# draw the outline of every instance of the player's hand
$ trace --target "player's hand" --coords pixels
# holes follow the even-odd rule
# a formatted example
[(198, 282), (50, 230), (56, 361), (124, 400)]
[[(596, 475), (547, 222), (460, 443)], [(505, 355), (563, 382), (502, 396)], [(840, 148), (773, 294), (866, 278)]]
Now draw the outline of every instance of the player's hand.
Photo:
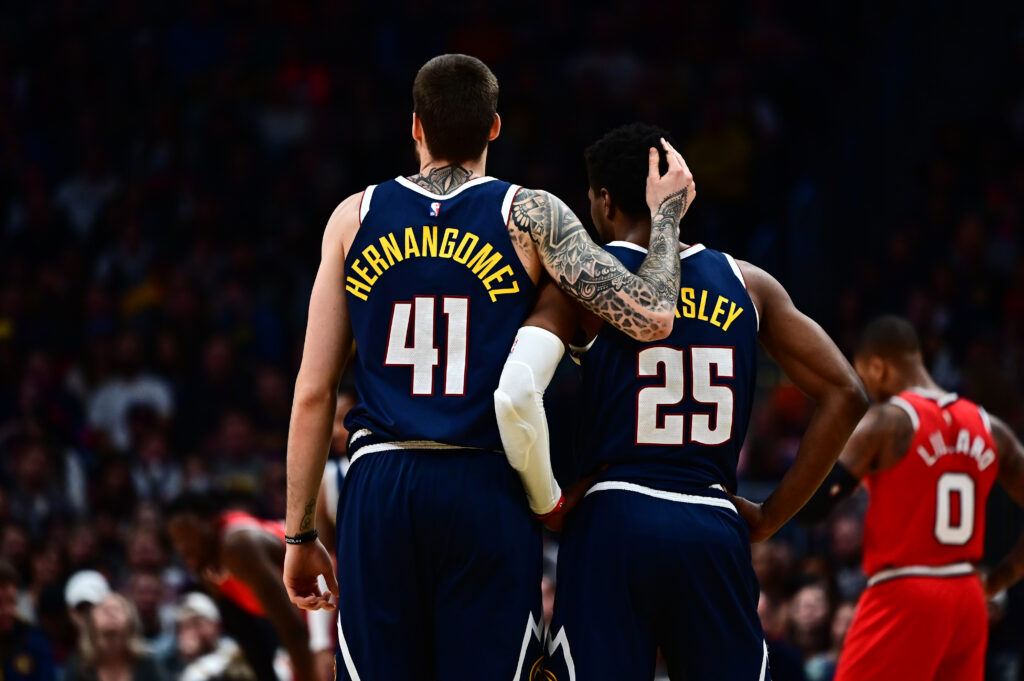
[(548, 529), (554, 532), (561, 532), (567, 515), (584, 497), (598, 476), (606, 470), (609, 466), (603, 465), (594, 473), (573, 483), (563, 494), (564, 502), (560, 512), (545, 519), (544, 524)]
[(756, 543), (764, 540), (770, 537), (775, 531), (768, 526), (767, 519), (763, 509), (763, 504), (750, 501), (742, 497), (730, 495), (732, 501), (742, 519), (747, 523), (750, 530), (750, 539), (751, 543)]
[(683, 216), (694, 199), (696, 194), (694, 179), (682, 156), (666, 140), (662, 139), (661, 143), (665, 151), (668, 167), (665, 175), (660, 175), (659, 162), (659, 155), (656, 149), (652, 147), (649, 151), (649, 172), (646, 188), (646, 197), (647, 203), (653, 215), (657, 213), (665, 200), (678, 195), (682, 196), (682, 205), (679, 215), (679, 219)]
[[(286, 545), (286, 550), (283, 569), (283, 581), (291, 602), (301, 609), (310, 610), (328, 609), (333, 611), (339, 593), (339, 589), (333, 563), (329, 554), (318, 538), (313, 542)], [(320, 574), (324, 577), (327, 587), (327, 593), (321, 590), (318, 581)]]

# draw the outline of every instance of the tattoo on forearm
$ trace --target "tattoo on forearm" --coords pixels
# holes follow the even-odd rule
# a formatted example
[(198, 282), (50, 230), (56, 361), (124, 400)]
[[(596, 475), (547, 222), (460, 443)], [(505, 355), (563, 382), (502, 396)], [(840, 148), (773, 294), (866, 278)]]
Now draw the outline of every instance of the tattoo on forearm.
[(659, 208), (652, 223), (650, 254), (635, 276), (624, 268), (618, 260), (592, 242), (578, 219), (561, 200), (547, 192), (524, 189), (519, 191), (512, 207), (510, 229), (512, 238), (517, 240), (525, 233), (536, 245), (549, 269), (556, 275), (562, 288), (604, 319), (627, 333), (658, 329), (658, 323), (652, 319), (651, 312), (661, 313), (674, 308), (678, 292), (680, 265), (678, 254), (678, 223), (684, 209), (687, 194), (686, 189), (667, 198)]
[(315, 518), (316, 502), (315, 498), (308, 501), (304, 509), (304, 514), (300, 523), (299, 531), (303, 533), (311, 531), (313, 528)]
[(680, 219), (685, 212), (688, 198), (688, 187), (666, 197), (660, 204), (652, 219), (649, 247), (649, 253), (657, 257), (647, 257), (636, 274), (648, 282), (656, 291), (659, 298), (665, 295), (671, 296), (673, 308), (678, 295), (681, 266), (678, 252)]
[(431, 169), (427, 174), (420, 173), (407, 179), (436, 194), (445, 195), (451, 192), (469, 180), (472, 175), (471, 171), (456, 164)]

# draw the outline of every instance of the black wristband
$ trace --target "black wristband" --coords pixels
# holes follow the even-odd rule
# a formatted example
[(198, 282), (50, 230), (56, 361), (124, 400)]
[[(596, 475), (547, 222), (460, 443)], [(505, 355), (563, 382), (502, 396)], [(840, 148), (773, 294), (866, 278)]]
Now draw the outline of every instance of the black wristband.
[(299, 544), (303, 544), (315, 541), (318, 539), (318, 529), (314, 529), (310, 531), (291, 536), (286, 535), (284, 539), (286, 543), (295, 545)]

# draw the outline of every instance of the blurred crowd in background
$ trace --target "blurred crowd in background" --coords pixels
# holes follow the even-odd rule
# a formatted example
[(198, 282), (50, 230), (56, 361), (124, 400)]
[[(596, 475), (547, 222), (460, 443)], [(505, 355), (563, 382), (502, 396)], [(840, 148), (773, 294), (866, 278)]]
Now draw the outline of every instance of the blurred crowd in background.
[[(1024, 430), (1024, 267), (1020, 233), (1024, 196), (1024, 10), (1020, 3), (744, 1), (610, 4), (559, 1), (496, 8), (484, 3), (206, 1), (160, 2), (57, 0), (4, 2), (0, 9), (0, 643), (4, 678), (80, 678), (112, 643), (95, 632), (116, 631), (119, 654), (155, 661), (143, 678), (175, 678), (196, 639), (189, 618), (216, 621), (217, 607), (184, 595), (192, 581), (168, 549), (160, 507), (183, 490), (226, 490), (245, 495), (263, 517), (284, 517), (284, 458), (291, 393), (323, 225), (340, 200), (370, 183), (417, 170), (409, 136), (412, 77), (427, 57), (450, 51), (474, 54), (493, 67), (501, 84), (502, 134), (488, 153), (489, 174), (558, 193), (582, 216), (588, 216), (582, 149), (614, 125), (641, 118), (673, 130), (701, 190), (683, 223), (683, 239), (726, 250), (773, 272), (846, 351), (861, 325), (878, 312), (905, 313), (922, 333), (929, 365), (940, 384), (982, 403), (1020, 433)], [(864, 579), (859, 569), (861, 496), (819, 528), (790, 527), (753, 550), (776, 680), (828, 680)], [(758, 400), (741, 467), (742, 494), (770, 491), (794, 455), (810, 406), (764, 357)], [(991, 607), (990, 679), (1024, 679), (1024, 592), (1019, 587)], [(993, 559), (1006, 551), (1024, 525), (1008, 498), (996, 493), (991, 503), (987, 550)], [(96, 592), (75, 604), (66, 585), (70, 574), (96, 569), (120, 596)], [(81, 603), (93, 603), (89, 635), (79, 636), (72, 617)]]

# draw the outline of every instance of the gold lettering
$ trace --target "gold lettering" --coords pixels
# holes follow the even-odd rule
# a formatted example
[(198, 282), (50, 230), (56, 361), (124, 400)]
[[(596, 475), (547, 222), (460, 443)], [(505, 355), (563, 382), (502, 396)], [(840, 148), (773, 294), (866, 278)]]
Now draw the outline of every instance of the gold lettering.
[(413, 228), (410, 227), (405, 229), (405, 242), (404, 246), (405, 252), (405, 258), (418, 257), (421, 255), (418, 242)]
[(695, 316), (695, 309), (694, 298), (695, 292), (693, 288), (683, 288), (680, 295), (683, 306), (682, 313), (684, 317), (693, 319)]
[[(349, 292), (365, 301), (369, 300), (367, 294), (370, 292), (371, 288), (364, 283), (349, 276), (347, 279), (346, 290)], [(361, 289), (365, 289), (365, 294)]]
[[(461, 264), (466, 264), (470, 254), (471, 254), (479, 240), (477, 236), (468, 232), (464, 234), (464, 235), (457, 249), (454, 254), (454, 260)], [(471, 239), (473, 241), (469, 243)]]
[(730, 309), (726, 321), (722, 326), (723, 331), (727, 331), (733, 322), (743, 311), (743, 307), (738, 307), (734, 302), (730, 302)]
[(441, 242), (441, 246), (439, 255), (443, 258), (451, 258), (455, 248), (455, 240), (458, 234), (458, 230), (453, 228), (446, 228)]
[(358, 257), (351, 265), (351, 269), (361, 276), (371, 287), (379, 277), (375, 276), (371, 277), (365, 267), (360, 266)]
[(466, 265), (469, 268), (482, 280), (497, 263), (501, 260), (501, 256), (500, 252), (495, 252), (489, 259), (488, 256), (492, 249), (491, 244), (485, 243), (480, 250), (478, 250)]
[(496, 296), (509, 293), (515, 293), (519, 292), (518, 282), (514, 281), (512, 283), (512, 287), (508, 288), (498, 289), (489, 291), (489, 295), (492, 301), (492, 302), (496, 302)]
[(491, 282), (496, 281), (500, 282), (506, 274), (509, 275), (514, 274), (512, 269), (508, 264), (482, 280), (484, 285), (489, 291), (491, 288)]
[(397, 243), (394, 233), (389, 233), (384, 237), (380, 237), (379, 240), (383, 250), (389, 261), (389, 266), (393, 266), (396, 261), (402, 261), (403, 257), (400, 249)]
[(725, 312), (724, 305), (729, 300), (720, 295), (719, 295), (709, 323), (720, 327), (722, 322), (718, 321), (718, 317)]
[(704, 321), (708, 321), (709, 319), (705, 313), (705, 309), (707, 297), (707, 290), (702, 290), (701, 298), (699, 308), (697, 315), (697, 319)]
[(362, 252), (368, 263), (375, 271), (379, 275), (388, 269), (388, 265), (387, 264), (380, 255), (376, 248), (372, 245), (369, 245), (364, 248)]
[(423, 228), (423, 241), (422, 252), (423, 256), (437, 257), (437, 226), (425, 226)]

